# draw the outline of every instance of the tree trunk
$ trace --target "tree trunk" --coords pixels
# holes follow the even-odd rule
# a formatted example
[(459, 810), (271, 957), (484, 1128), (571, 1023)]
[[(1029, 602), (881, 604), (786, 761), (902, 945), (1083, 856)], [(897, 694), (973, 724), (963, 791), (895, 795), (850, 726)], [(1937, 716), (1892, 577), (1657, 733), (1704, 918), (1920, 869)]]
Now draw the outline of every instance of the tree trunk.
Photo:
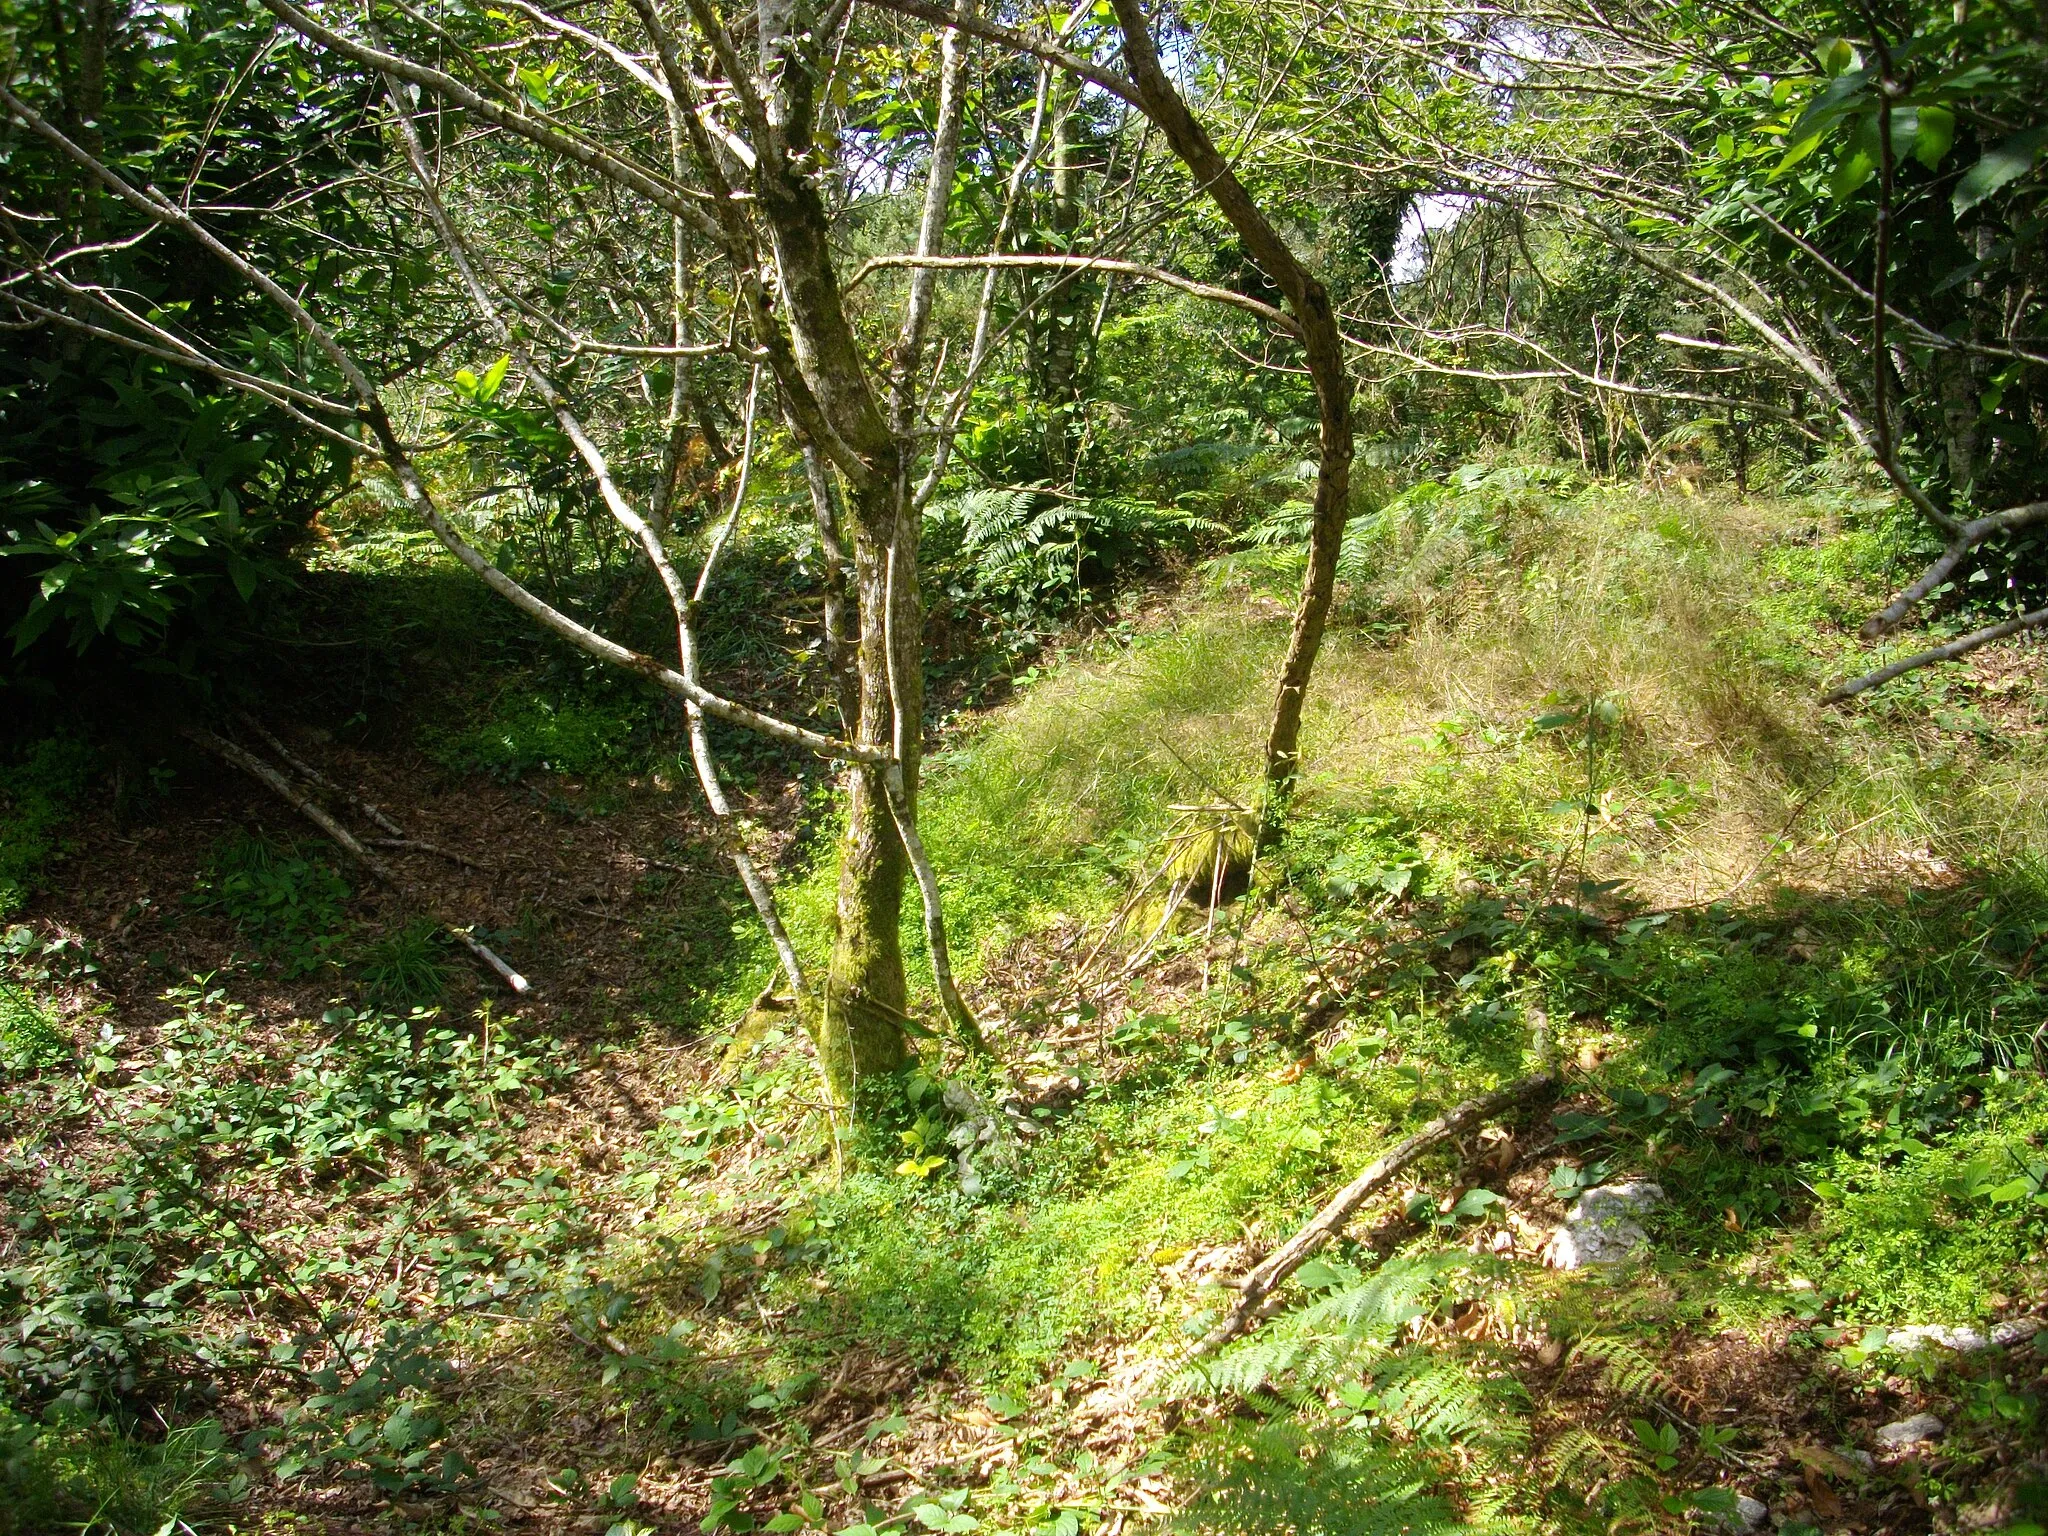
[[(1047, 477), (1055, 481), (1070, 481), (1074, 472), (1079, 398), (1079, 360), (1083, 335), (1094, 300), (1093, 284), (1076, 273), (1058, 276), (1044, 307), (1043, 379), (1040, 393), (1046, 412), (1043, 450)], [(1082, 214), (1082, 147), (1077, 139), (1079, 94), (1074, 101), (1054, 114), (1052, 157), (1052, 217), (1053, 249), (1060, 254), (1073, 254)]]
[(1326, 627), (1340, 548), (1349, 513), (1350, 477), (1356, 442), (1350, 414), (1352, 389), (1334, 309), (1325, 286), (1302, 266), (1282, 236), (1264, 215), (1162, 68), (1139, 0), (1112, 0), (1123, 38), (1126, 63), (1145, 112), (1239, 234), (1246, 251), (1286, 297), (1316, 390), (1320, 423), (1320, 457), (1307, 567), (1275, 699), (1265, 756), (1265, 773), (1272, 790), (1284, 796), (1298, 776), (1300, 731), (1305, 695)]
[[(901, 905), (909, 863), (889, 809), (881, 766), (855, 765), (848, 771), (846, 824), (841, 843), (834, 940), (816, 1040), (831, 1090), (843, 1105), (852, 1105), (861, 1081), (894, 1071), (909, 1058), (902, 1026), (909, 1002), (900, 939)], [(912, 635), (889, 633), (888, 588), (890, 542), (900, 508), (896, 475), (878, 478), (849, 498), (845, 532), (850, 541), (860, 629), (857, 644), (859, 743), (880, 746), (891, 744), (894, 718), (889, 675), (889, 643), (912, 650), (908, 665), (901, 669), (905, 713), (914, 721), (922, 718), (922, 664)], [(906, 797), (914, 797), (918, 775), (917, 731), (905, 731), (903, 774)], [(921, 631), (921, 604), (899, 588), (895, 599), (902, 629)]]

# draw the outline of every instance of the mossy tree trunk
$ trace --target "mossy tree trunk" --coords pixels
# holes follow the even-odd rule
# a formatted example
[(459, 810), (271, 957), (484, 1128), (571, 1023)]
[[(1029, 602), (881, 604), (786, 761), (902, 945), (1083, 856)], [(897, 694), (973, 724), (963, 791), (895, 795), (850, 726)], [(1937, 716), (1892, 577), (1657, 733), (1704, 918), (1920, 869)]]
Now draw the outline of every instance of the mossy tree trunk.
[[(815, 1038), (832, 1092), (843, 1106), (855, 1102), (859, 1082), (900, 1068), (909, 1054), (902, 1026), (908, 1003), (899, 921), (909, 861), (889, 808), (881, 766), (855, 765), (848, 770), (846, 823), (841, 842), (834, 939)], [(896, 706), (914, 721), (922, 717), (921, 649), (911, 636), (923, 628), (915, 595), (915, 560), (898, 561), (895, 619), (890, 619), (889, 556), (892, 535), (903, 512), (899, 480), (894, 475), (849, 498), (848, 525), (859, 626), (856, 648), (859, 743), (885, 746), (891, 743)], [(907, 759), (902, 766), (906, 796), (914, 796), (917, 780), (917, 730), (904, 732)], [(892, 640), (903, 653), (899, 689), (916, 697), (891, 699), (888, 650)], [(902, 591), (907, 566), (911, 592)]]

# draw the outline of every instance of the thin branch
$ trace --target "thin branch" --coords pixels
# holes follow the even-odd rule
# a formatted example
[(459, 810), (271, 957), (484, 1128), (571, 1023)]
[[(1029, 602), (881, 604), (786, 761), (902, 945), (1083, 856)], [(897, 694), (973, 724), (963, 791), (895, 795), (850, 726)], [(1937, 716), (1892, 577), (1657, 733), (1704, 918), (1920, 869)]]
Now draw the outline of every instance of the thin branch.
[(1134, 106), (1141, 106), (1137, 86), (1129, 79), (1054, 42), (977, 17), (960, 17), (947, 7), (928, 0), (868, 0), (874, 6), (945, 27), (956, 27), (977, 37), (1008, 47), (1056, 66), (1100, 88)]
[(1823, 699), (1824, 703), (1840, 703), (1875, 688), (1905, 673), (1957, 658), (2002, 639), (2048, 625), (2048, 608), (2043, 608), (1973, 632), (1946, 643), (1912, 655), (1830, 689)]
[(1861, 635), (1866, 641), (1878, 638), (1896, 628), (1920, 601), (1942, 583), (1969, 552), (1995, 533), (2007, 531), (2048, 519), (2048, 500), (2023, 505), (1962, 524), (1951, 543), (1924, 573), (1862, 626)]
[(1201, 298), (1245, 310), (1296, 336), (1300, 330), (1292, 315), (1238, 291), (1207, 284), (1150, 265), (1104, 257), (1025, 253), (939, 256), (908, 254), (871, 257), (846, 284), (850, 290), (874, 270), (886, 268), (1051, 268), (1074, 272), (1103, 271), (1138, 277), (1157, 282)]
[(745, 424), (738, 480), (729, 514), (717, 530), (708, 549), (692, 594), (692, 604), (701, 604), (708, 590), (716, 565), (739, 523), (750, 483), (758, 401), (762, 369), (757, 363), (753, 371), (745, 409)]
[(334, 31), (286, 0), (262, 0), (273, 13), (304, 37), (369, 69), (394, 76), (431, 91), (484, 120), (549, 149), (585, 168), (631, 189), (677, 217), (683, 218), (707, 237), (716, 238), (717, 231), (709, 215), (694, 202), (686, 190), (567, 131), (480, 94), (452, 76)]
[[(406, 157), (413, 169), (430, 218), (476, 309), (502, 345), (509, 347), (545, 398), (558, 423), (592, 476), (614, 518), (636, 542), (660, 578), (673, 610), (683, 679), (697, 685), (699, 660), (691, 619), (691, 608), (707, 589), (717, 556), (740, 512), (752, 452), (748, 452), (730, 521), (709, 552), (693, 597), (687, 594), (657, 531), (626, 500), (611, 473), (609, 463), (553, 381), (542, 372), (492, 303), (463, 239), (437, 195), (409, 111), (394, 79), (385, 77)], [(720, 780), (700, 704), (693, 700), (686, 704), (693, 763), (708, 805), (729, 836), (727, 851), (780, 956), (799, 1001), (803, 995), (803, 975), (769, 887), (745, 847)], [(751, 450), (753, 409), (761, 374), (757, 365), (749, 408), (748, 446)]]

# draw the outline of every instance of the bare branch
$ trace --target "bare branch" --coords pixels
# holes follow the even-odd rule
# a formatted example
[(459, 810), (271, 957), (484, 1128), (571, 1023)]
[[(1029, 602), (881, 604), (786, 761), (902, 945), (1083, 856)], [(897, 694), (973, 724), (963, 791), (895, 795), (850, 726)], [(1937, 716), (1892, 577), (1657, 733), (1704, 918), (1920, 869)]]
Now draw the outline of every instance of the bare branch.
[(871, 257), (847, 284), (849, 290), (876, 269), (893, 268), (943, 269), (1022, 268), (1054, 269), (1075, 272), (1102, 271), (1137, 277), (1163, 284), (1203, 299), (1243, 309), (1296, 336), (1300, 330), (1292, 315), (1238, 291), (1206, 284), (1151, 265), (1105, 257), (1020, 253), (990, 255), (933, 256), (912, 254)]
[(1830, 689), (1822, 701), (1828, 703), (1839, 703), (1868, 691), (1905, 673), (1957, 658), (1999, 640), (2048, 625), (2048, 608), (2043, 608), (1973, 632), (1946, 643), (1912, 655)]
[(1859, 634), (1866, 640), (1876, 639), (1896, 628), (1917, 604), (1945, 580), (1965, 556), (1992, 535), (2048, 519), (2048, 500), (2023, 505), (1962, 524), (1951, 543), (1918, 579), (1898, 594), (1887, 606), (1865, 622)]
[(480, 118), (560, 154), (584, 168), (626, 186), (713, 239), (718, 235), (712, 220), (686, 190), (567, 131), (483, 95), (448, 74), (336, 32), (287, 0), (262, 0), (275, 15), (305, 37), (368, 68), (397, 77), (431, 91)]

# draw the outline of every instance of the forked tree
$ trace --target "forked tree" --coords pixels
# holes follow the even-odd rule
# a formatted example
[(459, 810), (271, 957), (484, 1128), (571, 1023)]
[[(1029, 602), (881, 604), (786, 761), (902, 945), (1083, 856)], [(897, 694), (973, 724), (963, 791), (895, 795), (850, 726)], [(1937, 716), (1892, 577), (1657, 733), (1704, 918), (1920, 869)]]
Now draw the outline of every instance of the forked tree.
[[(504, 361), (466, 387), (473, 410), (506, 410), (500, 392), (545, 426), (667, 597), (676, 654), (668, 661), (622, 643), (516, 579), (477, 549), (401, 423), (417, 417), (418, 369), (376, 367), (350, 347), (345, 316), (322, 311), (232, 232), (252, 214), (196, 198), (205, 143), (181, 191), (125, 175), (32, 78), (0, 84), (0, 106), (77, 180), (94, 221), (9, 226), (9, 299), (22, 323), (58, 326), (145, 350), (253, 394), (386, 478), (411, 511), (475, 577), (557, 637), (681, 697), (697, 779), (729, 856), (770, 935), (838, 1102), (906, 1060), (910, 1002), (898, 932), (905, 882), (916, 880), (939, 997), (960, 1037), (978, 1047), (980, 1030), (951, 979), (937, 879), (916, 827), (925, 684), (917, 529), (981, 371), (1003, 339), (990, 322), (996, 271), (1041, 267), (1057, 300), (1062, 277), (1096, 273), (1157, 282), (1252, 313), (1303, 348), (1319, 404), (1322, 449), (1308, 571), (1279, 687), (1265, 763), (1277, 787), (1296, 775), (1303, 699), (1325, 624), (1347, 505), (1352, 443), (1349, 382), (1328, 296), (1244, 186), (1168, 73), (1138, 0), (1116, 0), (1112, 25), (1083, 5), (1062, 16), (1006, 18), (900, 0), (879, 7), (933, 22), (938, 32), (914, 249), (842, 275), (843, 245), (829, 193), (865, 175), (834, 97), (857, 21), (850, 1), (759, 4), (728, 16), (707, 0), (566, 8), (519, 0), (475, 10), (262, 1), (279, 25), (269, 42), (360, 94), (379, 154), (364, 159), (350, 194), (387, 210), (395, 248), (431, 270), (468, 317), (433, 316), (418, 353), (479, 339)], [(1050, 71), (1109, 94), (1147, 117), (1284, 297), (1287, 309), (1107, 252), (1006, 250), (1018, 184), (1042, 149)], [(826, 645), (843, 729), (825, 732), (730, 698), (704, 676), (699, 619), (739, 516), (761, 416), (773, 415), (801, 455), (824, 562)], [(844, 765), (847, 790), (830, 958), (823, 977), (808, 975), (722, 784), (708, 719), (749, 729)], [(94, 275), (96, 241), (154, 236), (185, 241), (275, 306), (299, 338), (298, 354), (252, 358)], [(1039, 105), (990, 251), (943, 251), (959, 160), (971, 39), (1040, 63)], [(617, 465), (616, 364), (666, 381), (662, 459), (647, 488)], [(958, 266), (983, 279), (971, 340), (941, 387), (927, 342), (940, 273)], [(683, 501), (711, 499), (696, 458), (741, 439), (733, 496), (709, 519), (702, 563), (686, 574), (673, 536)], [(906, 268), (900, 314), (884, 344), (848, 290), (872, 268)], [(702, 368), (751, 373), (744, 416), (720, 432)], [(550, 250), (568, 228), (579, 245), (581, 281), (599, 286), (564, 305)], [(1054, 121), (1056, 192), (1071, 202), (1078, 175)], [(523, 212), (509, 182), (539, 189), (544, 206)]]

